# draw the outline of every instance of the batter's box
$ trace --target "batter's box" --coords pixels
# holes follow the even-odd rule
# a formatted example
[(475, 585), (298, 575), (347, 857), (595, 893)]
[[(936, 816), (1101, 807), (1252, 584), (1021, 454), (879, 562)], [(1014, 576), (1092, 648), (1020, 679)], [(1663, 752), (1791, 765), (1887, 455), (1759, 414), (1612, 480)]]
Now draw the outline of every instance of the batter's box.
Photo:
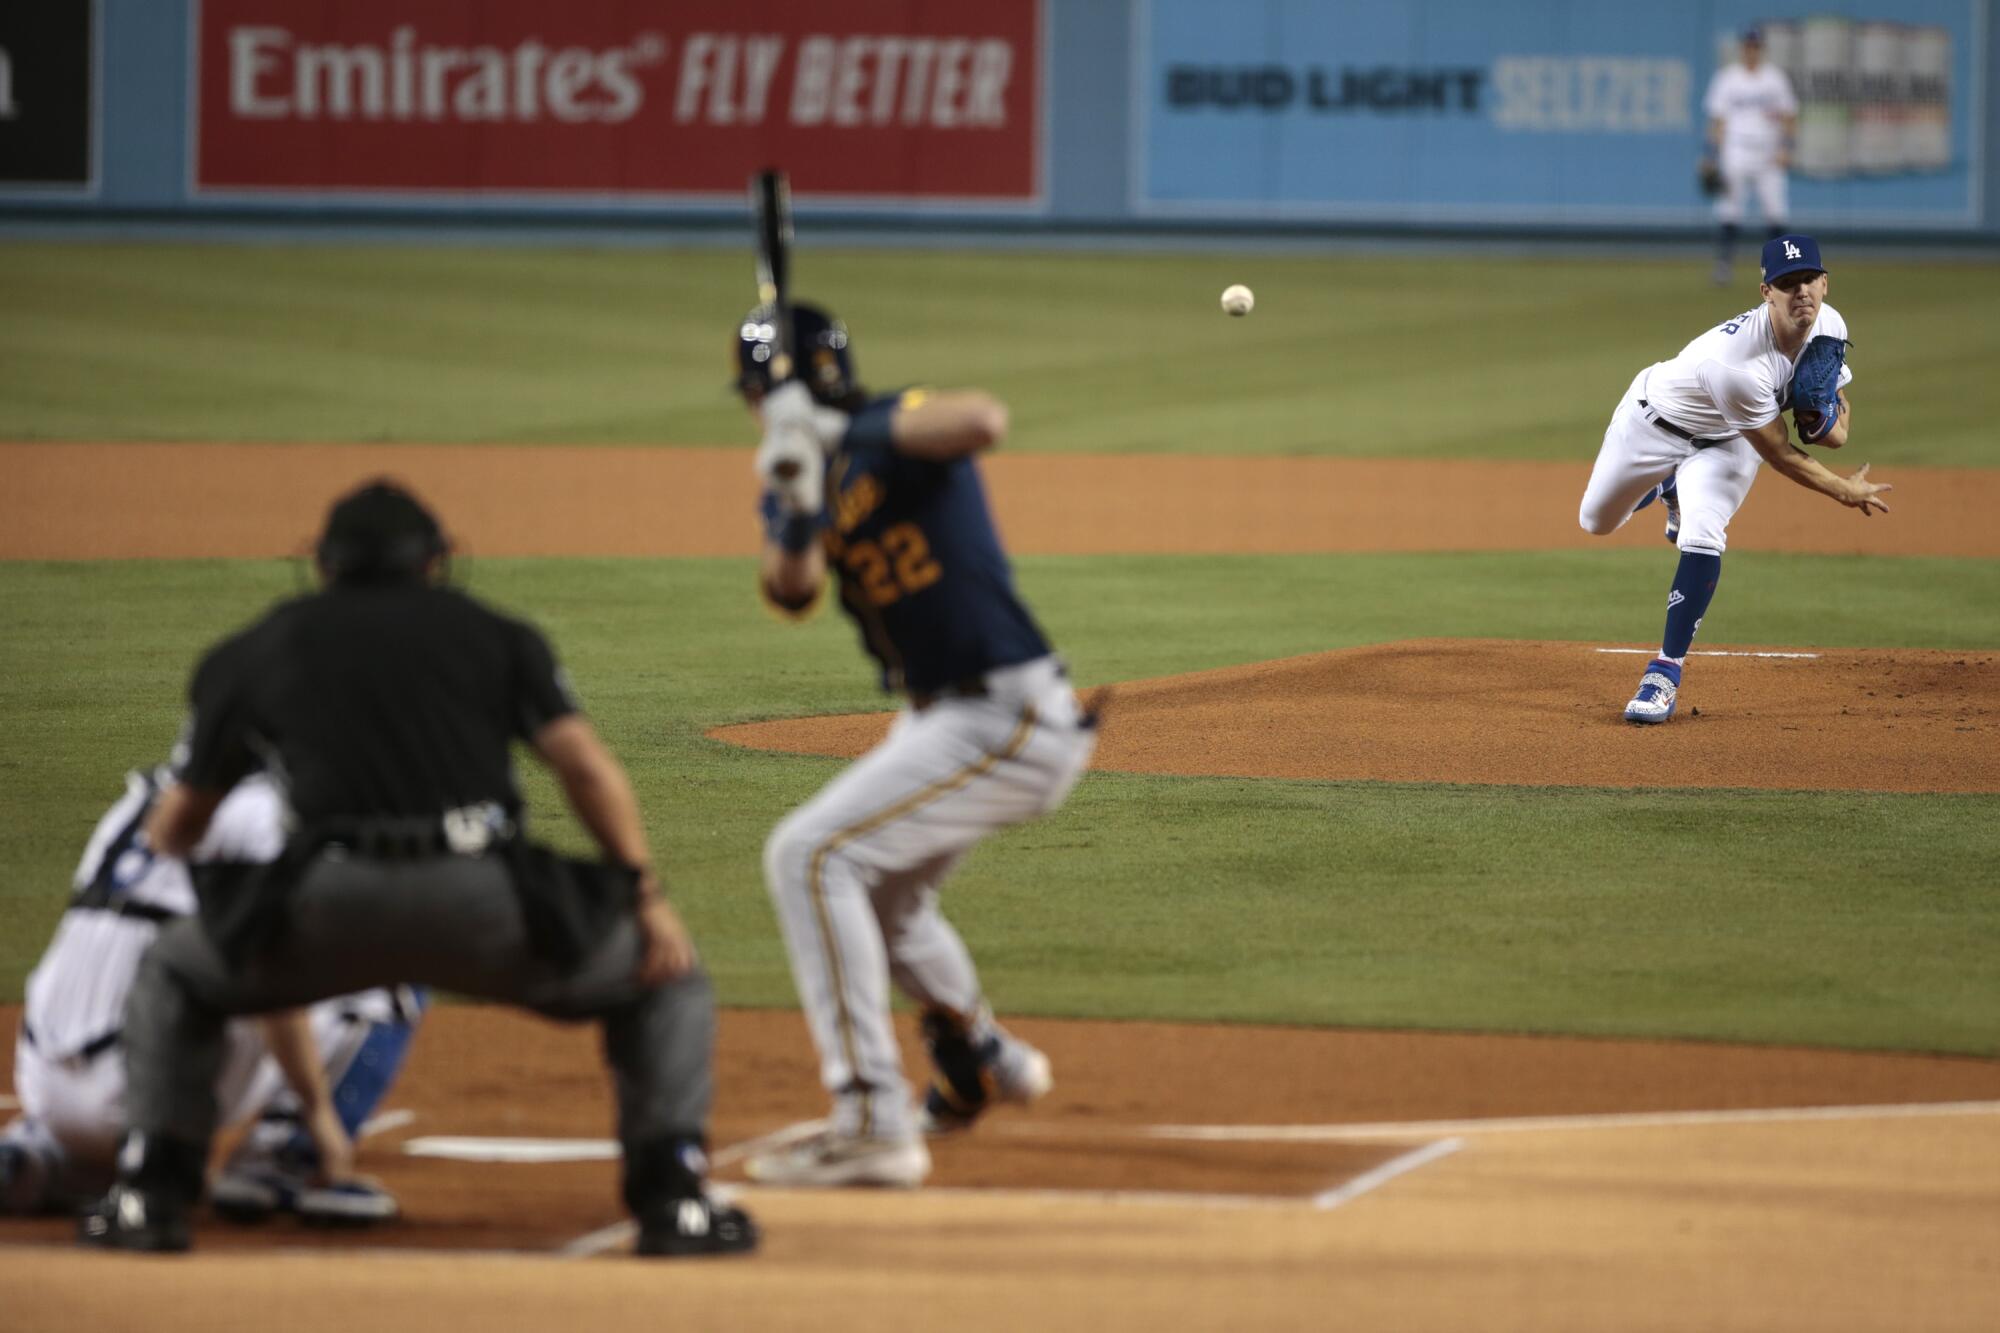
[(1129, 1131), (1115, 1135), (1047, 1129), (1028, 1134), (1002, 1134), (982, 1128), (968, 1135), (931, 1141), (935, 1169), (928, 1183), (939, 1187), (1029, 1189), (1249, 1196), (1310, 1201), (1410, 1153), (1409, 1144), (1206, 1142), (1142, 1138)]

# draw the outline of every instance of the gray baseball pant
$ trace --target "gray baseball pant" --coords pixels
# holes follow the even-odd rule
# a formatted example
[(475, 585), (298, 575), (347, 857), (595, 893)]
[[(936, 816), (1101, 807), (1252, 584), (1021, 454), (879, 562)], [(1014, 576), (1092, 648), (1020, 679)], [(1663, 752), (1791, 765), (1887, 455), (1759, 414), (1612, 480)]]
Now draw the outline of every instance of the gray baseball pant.
[(400, 983), (416, 983), (520, 1006), (557, 1019), (597, 1018), (616, 1087), (619, 1139), (628, 1148), (667, 1136), (702, 1137), (711, 1101), (715, 1013), (710, 981), (701, 970), (654, 990), (634, 981), (642, 949), (638, 926), (627, 917), (575, 968), (561, 972), (533, 950), (507, 867), (495, 858), (456, 857), (404, 862), (326, 857), (312, 862), (287, 901), (283, 928), (239, 969), (232, 969), (195, 918), (165, 928), (139, 966), (127, 1003), (123, 1041), (128, 1071), (128, 1128), (206, 1148), (217, 1118), (215, 1088), (227, 1017), (296, 1007), (334, 995)]

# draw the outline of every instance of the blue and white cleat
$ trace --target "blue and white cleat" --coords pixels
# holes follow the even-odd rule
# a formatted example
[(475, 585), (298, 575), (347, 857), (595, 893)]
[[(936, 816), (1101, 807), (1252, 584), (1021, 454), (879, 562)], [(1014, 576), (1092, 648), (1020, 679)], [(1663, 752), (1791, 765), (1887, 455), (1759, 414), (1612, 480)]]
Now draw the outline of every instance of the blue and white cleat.
[(1675, 710), (1682, 668), (1671, 662), (1656, 658), (1648, 663), (1637, 693), (1625, 708), (1624, 717), (1628, 722), (1640, 724), (1657, 724), (1669, 721)]
[(1666, 512), (1665, 538), (1670, 543), (1677, 544), (1681, 523), (1681, 510), (1678, 502), (1677, 479), (1671, 477), (1660, 486), (1659, 494)]

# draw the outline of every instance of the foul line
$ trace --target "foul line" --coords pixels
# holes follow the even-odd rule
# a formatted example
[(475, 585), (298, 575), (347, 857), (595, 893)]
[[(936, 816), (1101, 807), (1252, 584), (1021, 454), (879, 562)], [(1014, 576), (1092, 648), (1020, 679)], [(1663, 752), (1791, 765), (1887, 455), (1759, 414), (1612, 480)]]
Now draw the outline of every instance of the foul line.
[(2000, 1114), (2000, 1100), (1933, 1103), (1831, 1106), (1670, 1112), (1644, 1112), (1585, 1115), (1319, 1125), (1160, 1125), (1139, 1130), (1146, 1136), (1163, 1139), (1220, 1142), (1336, 1142), (1405, 1137), (1558, 1130), (1665, 1127), (1984, 1115)]
[(1434, 1142), (1401, 1155), (1312, 1198), (1311, 1207), (1322, 1210), (1331, 1210), (1367, 1193), (1394, 1179), (1459, 1151), (1464, 1145), (1462, 1138), (1452, 1137)]
[[(1693, 650), (1688, 656), (1704, 656), (1791, 659), (1818, 659), (1822, 654), (1811, 652), (1749, 651), (1714, 650)], [(1613, 648), (1599, 647), (1592, 650), (1598, 653), (1656, 656), (1654, 650), (1638, 648)]]

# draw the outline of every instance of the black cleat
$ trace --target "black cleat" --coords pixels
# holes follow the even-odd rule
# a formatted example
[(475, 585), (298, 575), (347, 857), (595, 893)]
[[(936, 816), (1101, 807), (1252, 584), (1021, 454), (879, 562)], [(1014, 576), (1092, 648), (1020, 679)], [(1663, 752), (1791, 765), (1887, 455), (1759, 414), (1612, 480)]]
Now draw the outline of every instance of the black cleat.
[(647, 1209), (641, 1217), (635, 1252), (639, 1256), (676, 1257), (749, 1253), (755, 1250), (761, 1237), (755, 1222), (742, 1209), (699, 1195), (673, 1199)]
[(1044, 1053), (995, 1025), (988, 1014), (981, 1017), (982, 1033), (976, 1037), (959, 1018), (935, 1007), (924, 1012), (920, 1027), (937, 1076), (927, 1091), (919, 1115), (920, 1128), (929, 1136), (951, 1135), (969, 1129), (989, 1106), (999, 1102), (1026, 1106), (1046, 1095), (1054, 1086), (1050, 1062)]
[(79, 1243), (87, 1247), (147, 1252), (185, 1252), (191, 1248), (192, 1240), (188, 1209), (121, 1182), (79, 1219)]

